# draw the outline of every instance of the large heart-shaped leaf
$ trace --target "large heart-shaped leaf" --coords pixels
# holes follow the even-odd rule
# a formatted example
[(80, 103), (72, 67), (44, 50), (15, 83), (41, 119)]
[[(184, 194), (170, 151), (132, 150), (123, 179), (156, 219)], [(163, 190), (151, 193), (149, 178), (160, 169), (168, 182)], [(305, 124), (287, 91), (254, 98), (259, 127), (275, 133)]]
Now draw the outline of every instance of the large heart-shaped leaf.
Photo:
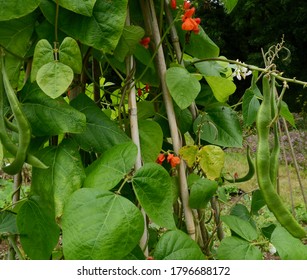
[(16, 214), (12, 212), (6, 211), (2, 211), (4, 212), (0, 212), (0, 235), (5, 234), (18, 234), (18, 231), (16, 221)]
[(204, 260), (204, 256), (200, 248), (196, 242), (191, 239), (188, 235), (183, 232), (178, 230), (169, 231), (163, 234), (156, 246), (154, 253), (154, 259), (161, 260)]
[(205, 208), (210, 200), (214, 195), (216, 192), (218, 187), (218, 183), (215, 181), (210, 180), (205, 178), (201, 178), (196, 181), (190, 186), (190, 191), (189, 204), (191, 208), (195, 208), (197, 209), (201, 208)]
[(204, 31), (200, 25), (199, 27), (200, 31), (198, 34), (194, 34), (194, 32), (191, 32), (188, 42), (186, 42), (186, 36), (187, 32), (181, 29), (182, 22), (178, 22), (177, 26), (177, 30), (181, 44), (185, 46), (185, 52), (199, 59), (217, 57), (219, 56), (219, 48), (209, 37)]
[(217, 252), (218, 259), (221, 260), (261, 260), (263, 259), (262, 254), (262, 252), (255, 246), (247, 241), (237, 237), (234, 237), (230, 236), (232, 237), (227, 237), (222, 240)]
[(114, 51), (114, 55), (119, 61), (123, 62), (126, 56), (126, 55), (131, 54), (135, 51), (137, 45), (141, 39), (143, 37), (145, 32), (144, 32), (143, 28), (142, 28), (138, 26), (125, 26), (121, 37), (115, 50)]
[(51, 45), (46, 39), (41, 39), (36, 45), (34, 51), (32, 67), (31, 72), (31, 82), (32, 82), (36, 80), (37, 73), (40, 68), (46, 64), (50, 62), (54, 61), (53, 47)]
[(39, 86), (46, 94), (52, 98), (56, 98), (63, 94), (67, 90), (73, 79), (74, 75), (73, 70), (68, 66), (58, 61), (53, 61), (46, 64), (39, 69), (37, 73), (36, 79)]
[(234, 111), (230, 108), (219, 103), (213, 104), (207, 107), (206, 113), (199, 115), (194, 122), (193, 127), (195, 133), (200, 136), (201, 139), (213, 144), (228, 147), (242, 147), (242, 131), (238, 117)]
[(42, 201), (47, 205), (51, 205), (55, 210), (55, 217), (59, 218), (62, 216), (64, 205), (72, 193), (81, 187), (85, 176), (84, 170), (81, 161), (77, 146), (71, 141), (65, 139), (59, 146), (53, 147), (47, 147), (39, 151), (40, 152), (36, 155), (50, 168), (46, 169), (33, 168), (32, 177), (32, 185), (31, 189), (33, 193), (40, 196)]
[(147, 120), (140, 120), (139, 123), (139, 133), (142, 159), (144, 163), (149, 162), (155, 162), (161, 150), (163, 141), (163, 133), (161, 128), (159, 124), (153, 121)]
[(29, 258), (36, 260), (49, 260), (52, 252), (58, 241), (59, 237), (60, 230), (58, 226), (55, 221), (54, 216), (53, 210), (50, 206), (45, 204), (37, 197), (32, 197), (32, 198), (24, 202), (18, 212), (17, 219), (17, 224), (20, 235), (20, 241), (25, 252)]
[(184, 109), (191, 105), (197, 96), (201, 89), (200, 84), (197, 78), (193, 75), (188, 72), (185, 68), (177, 67), (171, 67), (166, 72), (166, 80), (167, 86), (171, 95), (178, 106), (182, 109)]
[(286, 230), (282, 227), (278, 226), (279, 227), (276, 227), (271, 236), (271, 242), (276, 248), (278, 253), (282, 260), (307, 260), (307, 245), (304, 245), (299, 239), (295, 238)]
[(86, 119), (85, 115), (67, 104), (61, 97), (53, 99), (44, 94), (40, 88), (35, 83), (33, 84), (28, 83), (23, 87), (21, 96), (22, 98), (24, 112), (28, 119), (31, 125), (33, 135), (40, 136), (58, 135), (64, 133), (80, 133), (84, 131), (86, 126)]
[[(5, 21), (1, 21), (5, 19), (1, 15), (0, 18), (1, 23), (0, 26), (0, 45), (4, 47), (5, 49), (18, 56), (22, 58), (24, 57), (31, 46), (31, 37), (32, 37), (38, 15), (39, 14), (35, 12), (21, 18)], [(4, 5), (7, 3), (11, 3), (16, 1), (1, 1), (0, 15), (4, 10), (3, 4)]]
[[(59, 28), (73, 38), (87, 45), (106, 52), (110, 52), (114, 50), (119, 40), (123, 30), (126, 17), (127, 0), (114, 0), (110, 1), (100, 0), (96, 0), (91, 17), (78, 14), (62, 8), (59, 9), (58, 26)], [(54, 23), (56, 12), (56, 6), (54, 2), (49, 0), (41, 0), (40, 7), (44, 15), (48, 20), (49, 22)]]
[(228, 215), (226, 216), (221, 216), (221, 220), (230, 227), (231, 231), (232, 230), (241, 237), (248, 241), (252, 241), (258, 238), (258, 233), (256, 229), (251, 225), (251, 223), (239, 217), (232, 215)]
[(138, 243), (143, 231), (144, 224), (142, 215), (139, 209), (127, 199), (111, 192), (95, 188), (84, 188), (75, 192), (71, 197), (66, 205), (62, 221), (63, 237), (63, 248), (65, 259), (73, 259), (77, 260), (86, 259), (90, 260), (121, 259), (131, 252), (135, 248)]
[(102, 153), (113, 146), (113, 145), (125, 142), (130, 141), (130, 138), (119, 128), (117, 124), (109, 119), (97, 106), (94, 101), (84, 94), (81, 94), (71, 102), (71, 105), (78, 110), (86, 115), (87, 122), (86, 129), (83, 133), (79, 134), (75, 134), (73, 137), (84, 150), (89, 151), (93, 151), (97, 152)]
[(235, 92), (236, 88), (234, 82), (228, 79), (223, 77), (211, 76), (205, 76), (205, 78), (210, 87), (211, 88), (214, 95), (217, 100), (222, 103), (227, 101), (229, 96)]
[(4, 21), (25, 16), (33, 11), (39, 6), (40, 0), (29, 0), (25, 1), (15, 0), (5, 1), (7, 0), (2, 0), (0, 3), (1, 8), (0, 11), (0, 21)]
[(59, 5), (67, 9), (79, 14), (86, 16), (91, 16), (93, 11), (94, 3), (95, 5), (96, 0), (58, 0)]
[(81, 54), (80, 49), (77, 42), (73, 38), (67, 37), (66, 37), (61, 44), (59, 48), (59, 61), (68, 66), (72, 69), (74, 73), (79, 74), (81, 73), (82, 67), (82, 58)]
[(225, 158), (225, 154), (223, 150), (219, 147), (214, 145), (206, 145), (200, 149), (197, 155), (198, 160), (201, 168), (206, 175), (208, 179), (213, 180), (220, 178), (221, 172), (224, 167)]
[(166, 228), (171, 229), (175, 228), (175, 224), (173, 216), (173, 212), (172, 208), (173, 202), (172, 183), (171, 178), (166, 170), (161, 166), (155, 163), (147, 163), (137, 171), (133, 178), (132, 184), (137, 197), (141, 205), (144, 209), (147, 214), (152, 221), (162, 227)]
[(118, 144), (114, 146), (108, 150), (104, 153), (86, 169), (86, 178), (84, 182), (84, 187), (98, 188), (106, 190), (109, 190), (115, 187), (131, 170), (135, 162), (138, 151), (136, 145), (132, 142), (125, 142), (127, 143)]

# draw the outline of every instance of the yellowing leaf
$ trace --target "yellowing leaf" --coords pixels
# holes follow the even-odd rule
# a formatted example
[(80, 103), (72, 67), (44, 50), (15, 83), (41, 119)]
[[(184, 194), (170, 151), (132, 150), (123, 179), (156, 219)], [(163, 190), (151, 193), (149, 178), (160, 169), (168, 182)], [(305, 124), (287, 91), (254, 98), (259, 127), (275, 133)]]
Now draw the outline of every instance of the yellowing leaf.
[(220, 147), (213, 145), (208, 145), (201, 148), (198, 153), (197, 156), (200, 166), (202, 170), (206, 175), (208, 179), (213, 180), (220, 177), (221, 171), (224, 166), (225, 157), (225, 153), (224, 152)]
[(188, 167), (193, 167), (194, 164), (196, 160), (196, 156), (198, 152), (198, 147), (195, 145), (191, 146), (184, 146), (179, 150), (179, 154), (181, 158), (185, 161)]

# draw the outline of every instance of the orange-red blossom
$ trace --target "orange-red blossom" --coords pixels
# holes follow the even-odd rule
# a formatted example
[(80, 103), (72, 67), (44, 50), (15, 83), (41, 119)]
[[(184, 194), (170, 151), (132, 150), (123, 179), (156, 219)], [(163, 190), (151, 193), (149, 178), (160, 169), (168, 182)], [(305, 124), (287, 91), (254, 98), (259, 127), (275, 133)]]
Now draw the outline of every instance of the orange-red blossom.
[[(185, 9), (185, 12), (183, 16), (182, 17), (183, 24), (182, 25), (182, 29), (188, 31), (192, 31), (196, 34), (198, 34), (200, 30), (199, 27), (201, 20), (200, 18), (192, 18), (195, 12), (195, 7), (192, 7), (193, 8), (189, 8)], [(183, 6), (186, 7), (190, 7), (190, 6), (191, 5), (187, 4)], [(186, 2), (188, 3), (190, 2)]]

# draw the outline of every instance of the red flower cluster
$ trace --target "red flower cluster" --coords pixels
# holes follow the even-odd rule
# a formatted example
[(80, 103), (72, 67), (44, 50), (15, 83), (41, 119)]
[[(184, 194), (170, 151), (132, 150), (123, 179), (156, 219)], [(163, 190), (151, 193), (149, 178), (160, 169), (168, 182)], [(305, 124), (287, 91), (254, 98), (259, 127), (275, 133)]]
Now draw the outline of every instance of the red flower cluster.
[[(180, 158), (169, 153), (167, 156), (167, 163), (168, 161), (173, 169), (175, 167), (179, 164), (180, 164)], [(157, 163), (161, 165), (165, 159), (166, 157), (166, 155), (164, 153), (160, 153), (156, 161)]]
[(137, 93), (140, 98), (142, 96), (144, 92), (147, 93), (150, 91), (150, 87), (149, 84), (146, 84), (144, 88), (138, 88)]
[(200, 30), (198, 25), (200, 24), (201, 20), (200, 18), (193, 18), (193, 16), (195, 13), (195, 7), (190, 8), (191, 4), (189, 1), (184, 1), (183, 7), (185, 11), (184, 15), (182, 17), (183, 24), (182, 25), (182, 29), (188, 31), (192, 31), (196, 34), (198, 34)]
[(141, 41), (140, 39), (140, 44), (144, 46), (147, 50), (148, 49), (150, 41), (150, 37), (144, 37)]

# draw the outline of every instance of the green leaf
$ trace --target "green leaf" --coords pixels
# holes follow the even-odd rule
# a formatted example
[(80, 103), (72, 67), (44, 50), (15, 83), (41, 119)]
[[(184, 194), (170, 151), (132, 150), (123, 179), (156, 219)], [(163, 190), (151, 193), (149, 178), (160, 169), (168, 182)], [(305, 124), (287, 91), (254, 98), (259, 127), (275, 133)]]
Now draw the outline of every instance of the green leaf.
[(199, 209), (200, 208), (205, 208), (210, 200), (215, 194), (217, 190), (218, 186), (218, 182), (214, 181), (204, 178), (200, 178), (190, 186), (190, 191), (189, 204), (191, 208)]
[(221, 220), (233, 231), (237, 234), (244, 239), (248, 241), (252, 241), (258, 238), (258, 233), (256, 229), (251, 225), (251, 223), (239, 217), (231, 215), (226, 215), (228, 216), (221, 216)]
[(214, 145), (206, 145), (200, 149), (197, 155), (197, 158), (199, 162), (199, 164), (202, 170), (206, 175), (208, 179), (213, 180), (220, 178), (221, 172), (224, 166), (225, 158), (225, 154), (223, 150), (219, 147)]
[(87, 124), (86, 125), (86, 129), (83, 133), (79, 134), (75, 134), (73, 137), (84, 150), (89, 151), (93, 151), (101, 153), (110, 148), (114, 145), (117, 144), (130, 141), (129, 137), (118, 127), (116, 123), (110, 120), (97, 106), (86, 94), (81, 94), (71, 102), (71, 106), (78, 110), (86, 115)]
[(227, 101), (229, 96), (235, 92), (236, 88), (236, 86), (233, 81), (223, 77), (211, 76), (205, 76), (205, 78), (210, 87), (211, 88), (214, 95), (217, 100), (222, 103)]
[(85, 188), (77, 191), (72, 195), (65, 207), (62, 223), (63, 233), (63, 248), (65, 259), (70, 259), (79, 260), (83, 259), (92, 260), (102, 260), (109, 259), (111, 260), (122, 259), (134, 249), (143, 233), (144, 224), (142, 215), (139, 209), (127, 199), (107, 191), (96, 188)]
[(197, 96), (200, 90), (200, 84), (196, 77), (188, 72), (185, 68), (177, 67), (171, 67), (166, 72), (166, 80), (167, 86), (171, 95), (178, 106), (182, 109), (184, 109), (191, 105)]
[(81, 73), (82, 67), (82, 58), (81, 54), (80, 49), (77, 42), (73, 38), (67, 37), (66, 37), (61, 44), (59, 48), (59, 61), (68, 66), (72, 69), (74, 73), (79, 74)]
[(255, 190), (252, 195), (251, 212), (254, 215), (258, 214), (258, 212), (262, 207), (266, 205), (265, 201), (264, 200), (260, 190)]
[(163, 138), (163, 133), (161, 128), (159, 124), (154, 121), (148, 120), (140, 120), (138, 124), (139, 126), (139, 133), (141, 149), (141, 153), (142, 159), (144, 163), (151, 162), (155, 162), (162, 148)]
[(250, 88), (245, 91), (243, 98), (242, 109), (243, 115), (243, 119), (246, 126), (250, 126), (255, 122), (258, 110), (260, 106), (260, 103), (257, 97), (257, 93), (260, 93), (260, 91), (256, 85), (255, 86)]
[[(0, 22), (1, 20), (0, 29), (0, 45), (4, 47), (7, 50), (21, 58), (25, 57), (27, 52), (31, 46), (31, 38), (33, 34), (38, 14), (35, 12), (21, 18), (4, 21), (4, 17), (0, 16)], [(4, 10), (3, 5), (6, 5), (6, 3), (12, 3), (16, 1), (0, 1), (5, 3), (0, 4), (1, 8), (0, 11), (0, 15)], [(25, 1), (17, 1), (20, 3), (25, 3)]]
[(133, 54), (135, 50), (137, 45), (144, 35), (145, 34), (144, 29), (138, 26), (125, 26), (121, 37), (115, 50), (114, 51), (114, 55), (119, 61), (123, 62), (126, 56), (129, 55)]
[(194, 34), (193, 31), (190, 35), (189, 41), (190, 42), (186, 43), (186, 31), (182, 30), (181, 26), (181, 22), (176, 25), (176, 26), (181, 45), (183, 45), (186, 53), (190, 55), (199, 59), (210, 58), (219, 56), (219, 48), (209, 37), (202, 28), (203, 27), (199, 26), (200, 31), (198, 34)]
[(194, 122), (193, 127), (195, 133), (200, 136), (201, 139), (208, 142), (212, 144), (228, 147), (242, 147), (242, 131), (238, 117), (232, 109), (228, 107), (218, 103), (219, 104), (213, 104), (206, 109), (206, 113), (198, 116)]
[(4, 21), (16, 18), (20, 18), (30, 13), (36, 9), (39, 6), (40, 0), (29, 0), (25, 1), (15, 0), (8, 0), (10, 1), (5, 0), (1, 0), (0, 3), (1, 8), (0, 11), (0, 21)]
[(256, 224), (255, 223), (251, 216), (250, 212), (249, 211), (245, 205), (238, 203), (234, 205), (231, 210), (230, 213), (231, 216), (236, 216), (248, 222), (255, 228), (256, 228)]
[(55, 210), (55, 216), (58, 220), (62, 215), (64, 206), (71, 194), (82, 186), (85, 175), (78, 149), (76, 145), (71, 140), (63, 140), (59, 146), (47, 147), (39, 151), (37, 157), (43, 161), (49, 168), (47, 169), (33, 168), (32, 177), (32, 193), (40, 196), (42, 201), (47, 205), (51, 205)]
[(304, 245), (299, 239), (295, 238), (286, 230), (283, 227), (277, 226), (273, 232), (271, 236), (271, 242), (277, 250), (278, 253), (282, 260), (307, 260), (307, 245)]
[(217, 252), (218, 259), (221, 260), (261, 260), (263, 259), (261, 251), (256, 247), (248, 242), (240, 238), (236, 237), (227, 237), (222, 240)]
[(175, 230), (173, 231), (169, 231), (163, 234), (156, 246), (154, 253), (154, 259), (159, 260), (205, 260), (204, 256), (197, 243), (193, 240), (185, 233), (179, 230)]
[(182, 134), (182, 135), (189, 131), (191, 128), (193, 124), (193, 118), (192, 114), (189, 109), (190, 108), (187, 108), (183, 110), (176, 106), (174, 106), (174, 109), (178, 126), (179, 129)]
[(2, 211), (4, 212), (0, 212), (0, 236), (3, 234), (18, 234), (18, 231), (16, 221), (16, 214), (12, 212), (8, 211)]
[(226, 10), (228, 14), (230, 14), (237, 4), (238, 2), (238, 0), (222, 0), (223, 3)]
[(296, 128), (295, 121), (293, 115), (290, 111), (288, 107), (287, 103), (286, 103), (283, 101), (281, 101), (280, 115), (284, 118), (295, 128)]
[(39, 86), (46, 94), (52, 98), (56, 98), (63, 94), (68, 88), (72, 81), (74, 76), (73, 71), (70, 67), (58, 61), (53, 61), (46, 64), (39, 69), (37, 73), (36, 79)]
[(165, 228), (172, 229), (176, 227), (174, 222), (172, 205), (173, 204), (172, 181), (167, 171), (161, 166), (155, 163), (147, 163), (136, 172), (133, 178), (132, 182), (134, 190), (139, 201), (141, 205), (144, 209), (146, 213), (152, 221), (160, 226)]
[[(59, 29), (63, 31), (73, 38), (84, 44), (95, 48), (101, 50), (106, 53), (109, 53), (113, 51), (118, 43), (123, 30), (126, 17), (127, 7), (127, 0), (114, 0), (110, 1), (100, 0), (96, 0), (91, 17), (78, 14), (62, 8), (59, 9), (58, 25)], [(54, 2), (47, 0), (41, 0), (40, 8), (49, 22), (54, 23), (56, 10), (56, 6)]]
[(69, 10), (81, 15), (88, 16), (90, 17), (92, 14), (94, 5), (96, 1), (97, 0), (58, 0), (59, 5)]
[[(205, 76), (212, 76), (221, 77), (225, 77), (228, 79), (232, 80), (232, 75), (231, 77), (232, 71), (230, 67), (228, 62), (218, 61), (204, 61), (202, 62), (196, 63), (195, 66), (199, 71), (199, 72)], [(225, 58), (226, 59), (225, 57), (221, 57), (221, 58)]]
[(86, 178), (84, 182), (84, 187), (99, 188), (105, 190), (109, 190), (113, 188), (130, 172), (134, 165), (138, 151), (136, 145), (132, 141), (126, 143), (118, 144), (114, 146), (105, 152), (95, 161), (86, 169)]
[(86, 126), (86, 119), (85, 115), (67, 104), (61, 97), (53, 99), (44, 94), (40, 88), (35, 84), (26, 83), (22, 90), (22, 105), (24, 112), (28, 119), (31, 125), (33, 135), (38, 136), (48, 136), (57, 135), (65, 133), (80, 133), (84, 131)]
[(50, 62), (54, 62), (54, 57), (53, 48), (49, 42), (45, 39), (41, 39), (36, 45), (35, 47), (31, 72), (31, 82), (34, 82), (36, 79), (37, 73), (40, 68)]
[(25, 252), (30, 259), (37, 260), (49, 260), (51, 255), (52, 251), (58, 242), (60, 230), (54, 219), (54, 214), (51, 208), (46, 205), (40, 201), (39, 197), (32, 197), (32, 198), (24, 202), (18, 212), (17, 219), (17, 224), (20, 235), (20, 241)]

